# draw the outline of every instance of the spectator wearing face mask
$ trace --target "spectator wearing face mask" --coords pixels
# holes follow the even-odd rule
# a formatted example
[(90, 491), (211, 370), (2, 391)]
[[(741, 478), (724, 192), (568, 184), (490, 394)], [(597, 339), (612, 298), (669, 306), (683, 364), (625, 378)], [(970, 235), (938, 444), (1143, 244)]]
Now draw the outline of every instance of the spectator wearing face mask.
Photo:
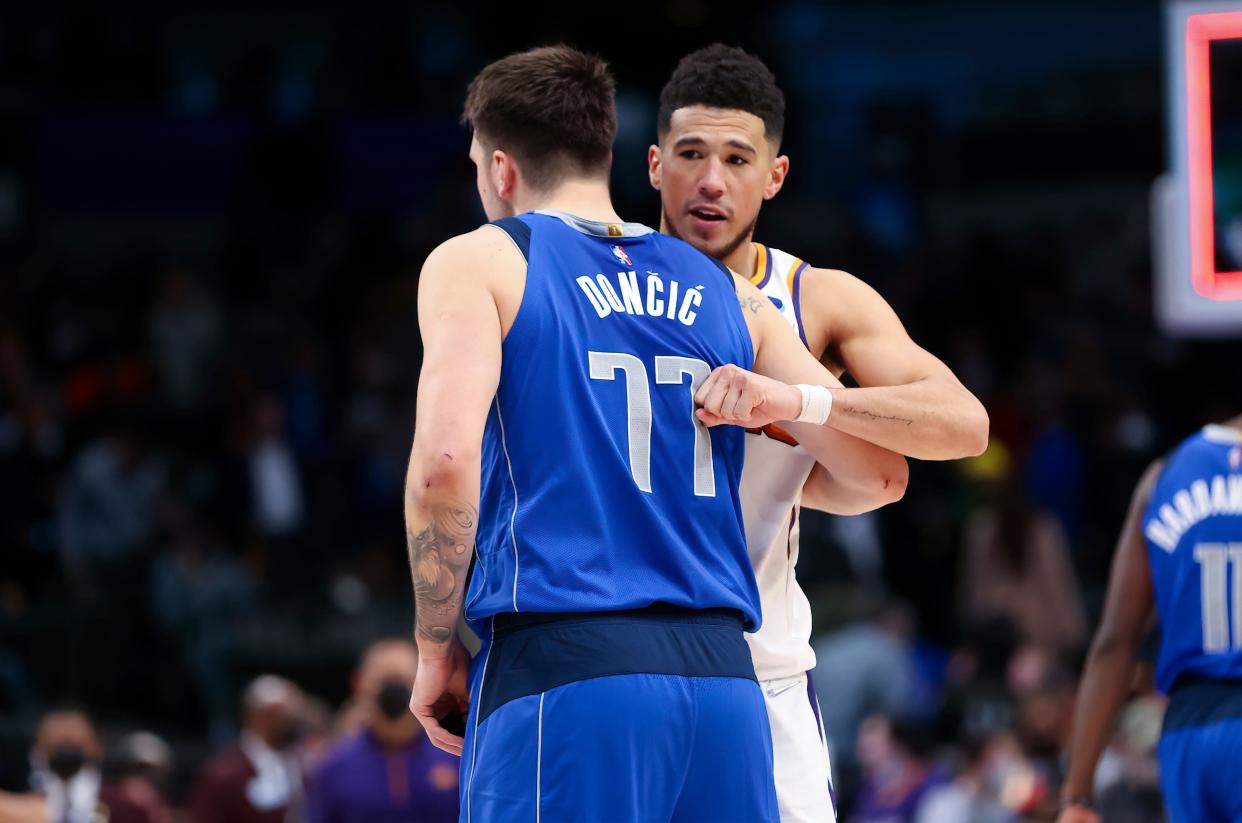
[(102, 782), (99, 764), (102, 759), (102, 744), (91, 721), (84, 711), (66, 708), (53, 710), (44, 715), (39, 722), (31, 755), (30, 789), (44, 799), (45, 819), (51, 823), (91, 823), (107, 819), (107, 811), (100, 798)]
[(310, 782), (308, 794), (308, 823), (406, 823), (415, 819), (423, 823), (451, 823), (458, 819), (458, 759), (436, 748), (426, 739), (408, 706), (417, 665), (417, 650), (412, 643), (402, 640), (383, 640), (368, 648), (354, 677), (354, 698), (362, 728), (346, 736), (326, 757)]
[(190, 823), (279, 823), (299, 819), (302, 805), (302, 780), (297, 751), (301, 728), (301, 716), (305, 698), (297, 686), (281, 677), (266, 674), (252, 682), (245, 691), (243, 699), (244, 725), (237, 744), (206, 763), (199, 774), (192, 791), (190, 810)]
[(134, 733), (123, 739), (117, 749), (115, 761), (116, 779), (108, 782), (101, 779), (102, 744), (90, 719), (83, 710), (67, 707), (48, 711), (39, 722), (30, 756), (29, 794), (0, 794), (0, 823), (172, 823), (172, 814), (160, 796), (157, 785), (167, 773), (170, 763), (170, 753), (163, 741), (149, 733)]

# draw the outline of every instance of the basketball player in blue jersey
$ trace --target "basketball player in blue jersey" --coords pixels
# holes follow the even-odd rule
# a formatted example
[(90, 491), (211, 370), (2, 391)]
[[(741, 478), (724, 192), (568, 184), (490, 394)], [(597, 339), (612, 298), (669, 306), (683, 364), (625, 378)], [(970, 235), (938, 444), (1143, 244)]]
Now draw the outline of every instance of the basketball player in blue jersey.
[[(987, 446), (987, 413), (944, 364), (913, 342), (888, 304), (869, 286), (844, 271), (811, 267), (799, 257), (752, 241), (761, 205), (779, 193), (791, 165), (780, 152), (785, 100), (771, 72), (760, 60), (742, 50), (717, 44), (683, 57), (660, 95), (657, 144), (649, 150), (649, 175), (662, 200), (662, 231), (681, 238), (747, 276), (799, 336), (809, 352), (837, 375), (847, 371), (863, 388), (832, 389), (833, 406), (825, 424), (903, 454), (924, 459), (951, 459), (979, 453)], [(821, 823), (834, 819), (829, 760), (808, 671), (816, 665), (811, 643), (811, 609), (793, 571), (799, 556), (799, 506), (806, 505), (841, 514), (857, 513), (861, 508), (823, 484), (831, 475), (781, 426), (749, 434), (741, 490), (748, 549), (756, 569), (764, 625), (747, 637), (766, 700), (774, 746), (777, 791), (783, 823)]]
[[(462, 821), (608, 821), (749, 823), (777, 820), (767, 718), (743, 631), (760, 625), (759, 600), (745, 542), (738, 491), (745, 433), (736, 426), (705, 427), (699, 419), (737, 415), (782, 421), (827, 467), (828, 491), (864, 508), (899, 498), (907, 478), (904, 458), (823, 425), (835, 380), (806, 350), (769, 302), (747, 281), (680, 241), (618, 218), (606, 186), (616, 123), (613, 81), (602, 62), (563, 46), (512, 55), (485, 68), (471, 84), (466, 105), (480, 195), (491, 224), (441, 244), (426, 261), (420, 278), (419, 321), (425, 347), (405, 502), (420, 662), (410, 707), (436, 745), (462, 755)], [(472, 665), (454, 630), (462, 609), (484, 642)], [(446, 727), (451, 714), (466, 712), (463, 737)], [(465, 570), (478, 553), (467, 592)]]
[(1100, 823), (1092, 804), (1092, 787), (1098, 759), (1111, 734), (1117, 711), (1129, 691), (1141, 642), (1155, 612), (1161, 629), (1161, 645), (1156, 667), (1156, 686), (1170, 697), (1158, 750), (1164, 800), (1172, 823), (1239, 823), (1242, 819), (1242, 419), (1241, 415), (1223, 425), (1210, 425), (1185, 440), (1165, 459), (1153, 463), (1138, 483), (1117, 545), (1102, 621), (1094, 640), (1079, 689), (1067, 777), (1063, 787), (1060, 823)]

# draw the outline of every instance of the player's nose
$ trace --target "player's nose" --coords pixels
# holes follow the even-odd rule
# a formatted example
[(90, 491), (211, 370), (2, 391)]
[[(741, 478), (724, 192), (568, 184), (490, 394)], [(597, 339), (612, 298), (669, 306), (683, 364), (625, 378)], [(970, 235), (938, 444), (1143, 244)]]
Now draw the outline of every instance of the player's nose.
[(709, 159), (703, 175), (699, 181), (699, 190), (701, 195), (717, 198), (724, 194), (724, 173), (723, 164), (715, 157)]

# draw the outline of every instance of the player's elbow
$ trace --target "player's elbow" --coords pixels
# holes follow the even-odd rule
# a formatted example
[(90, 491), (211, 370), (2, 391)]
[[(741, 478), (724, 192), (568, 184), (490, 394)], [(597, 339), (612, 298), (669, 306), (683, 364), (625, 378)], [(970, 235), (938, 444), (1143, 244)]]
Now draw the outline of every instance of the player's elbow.
[(951, 414), (953, 437), (953, 444), (950, 448), (950, 453), (942, 457), (952, 461), (965, 457), (976, 457), (987, 451), (987, 439), (990, 433), (991, 421), (986, 410), (978, 398), (963, 389), (959, 401), (955, 403)]
[(882, 462), (874, 473), (865, 480), (861, 490), (868, 506), (862, 510), (872, 510), (902, 500), (908, 485), (909, 473), (907, 460), (900, 455), (892, 454), (891, 458)]
[(977, 456), (982, 454), (988, 449), (990, 434), (990, 417), (982, 403), (975, 399), (972, 407), (966, 415), (966, 441), (967, 456)]
[(883, 474), (880, 479), (879, 496), (883, 499), (882, 506), (899, 501), (904, 497), (909, 482), (909, 470), (908, 463), (904, 457), (899, 456)]
[(1136, 656), (1142, 641), (1143, 635), (1142, 631), (1106, 623), (1101, 626), (1093, 640), (1089, 652), (1089, 657), (1094, 660), (1101, 660), (1119, 655)]
[(418, 505), (433, 500), (456, 496), (479, 480), (481, 455), (478, 447), (458, 446), (442, 444), (433, 449), (415, 448), (407, 478), (406, 495), (408, 503)]

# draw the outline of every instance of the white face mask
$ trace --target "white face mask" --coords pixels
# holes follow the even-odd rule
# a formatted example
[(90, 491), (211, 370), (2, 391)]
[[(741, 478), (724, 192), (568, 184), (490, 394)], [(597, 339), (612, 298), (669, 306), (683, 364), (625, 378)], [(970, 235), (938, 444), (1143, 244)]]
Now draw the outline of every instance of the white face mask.
[(35, 791), (45, 796), (48, 804), (49, 819), (58, 823), (95, 823), (99, 818), (98, 811), (101, 777), (97, 767), (88, 760), (66, 780), (53, 771), (43, 758), (38, 758), (31, 779), (31, 784)]
[(256, 775), (247, 783), (245, 791), (249, 802), (256, 810), (266, 811), (289, 805), (294, 800), (299, 788), (299, 779), (295, 767), (290, 760), (252, 736), (244, 735), (241, 746), (255, 769)]

